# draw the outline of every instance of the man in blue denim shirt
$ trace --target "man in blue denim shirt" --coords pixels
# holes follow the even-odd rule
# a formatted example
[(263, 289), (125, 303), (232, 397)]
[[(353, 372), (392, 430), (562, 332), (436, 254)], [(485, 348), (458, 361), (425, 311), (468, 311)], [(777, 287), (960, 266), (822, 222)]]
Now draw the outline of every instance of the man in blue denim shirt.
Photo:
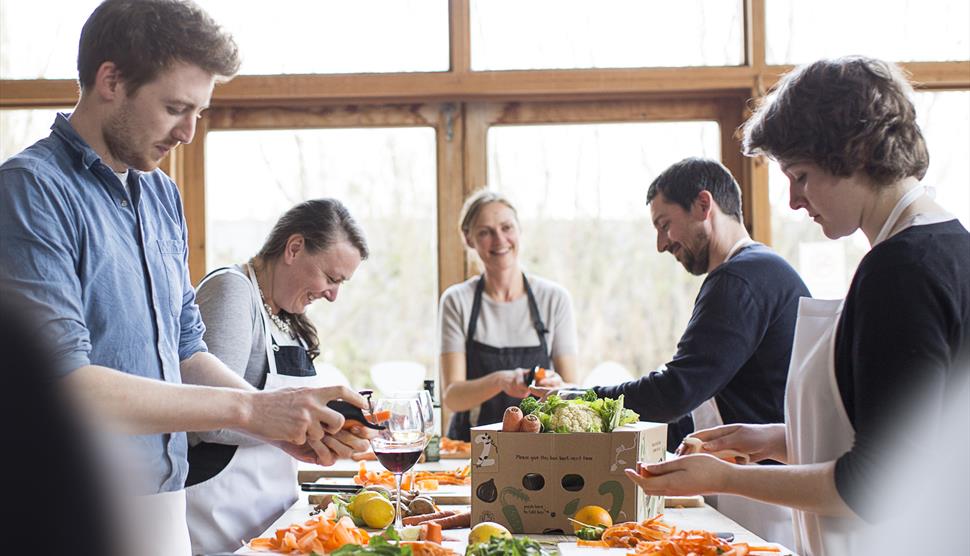
[(153, 534), (142, 549), (158, 553), (188, 553), (184, 519), (184, 482), (187, 468), (185, 431), (233, 428), (270, 441), (301, 460), (325, 464), (367, 448), (366, 440), (340, 430), (344, 418), (326, 407), (327, 401), (340, 397), (364, 408), (362, 396), (343, 387), (259, 392), (206, 351), (201, 321), (187, 267), (187, 232), (177, 186), (156, 166), (172, 148), (192, 140), (197, 119), (209, 103), (217, 77), (231, 77), (239, 68), (237, 45), (197, 5), (177, 0), (107, 0), (96, 9), (82, 29), (78, 60), (81, 95), (73, 114), (58, 114), (50, 135), (0, 165), (0, 289), (5, 299), (38, 322), (66, 385), (89, 411), (123, 433), (143, 483), (139, 487)]

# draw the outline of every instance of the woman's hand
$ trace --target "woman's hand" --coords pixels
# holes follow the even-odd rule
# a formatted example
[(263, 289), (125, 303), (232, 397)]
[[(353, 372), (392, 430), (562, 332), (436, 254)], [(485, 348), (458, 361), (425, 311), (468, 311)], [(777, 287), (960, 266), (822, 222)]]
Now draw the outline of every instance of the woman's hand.
[(566, 385), (560, 375), (554, 371), (550, 370), (546, 370), (545, 376), (540, 380), (536, 380), (534, 383), (535, 387), (543, 388), (560, 389), (566, 387)]
[(527, 369), (520, 368), (515, 370), (497, 371), (491, 373), (501, 391), (510, 396), (516, 398), (523, 398), (529, 395), (530, 391), (528, 385), (524, 382), (529, 372)]
[(736, 466), (705, 454), (700, 454), (681, 457), (667, 462), (645, 465), (637, 462), (637, 470), (627, 468), (624, 473), (647, 494), (654, 495), (681, 496), (703, 494), (715, 494), (723, 491), (732, 471)]
[[(730, 424), (694, 432), (688, 437), (697, 438), (704, 442), (702, 448), (704, 452), (712, 453), (724, 450), (734, 450), (749, 455), (752, 461), (756, 462), (770, 459), (784, 463), (787, 459), (787, 448), (784, 424), (755, 425), (751, 424)], [(676, 455), (684, 455), (690, 453), (688, 448), (683, 442), (676, 450)]]

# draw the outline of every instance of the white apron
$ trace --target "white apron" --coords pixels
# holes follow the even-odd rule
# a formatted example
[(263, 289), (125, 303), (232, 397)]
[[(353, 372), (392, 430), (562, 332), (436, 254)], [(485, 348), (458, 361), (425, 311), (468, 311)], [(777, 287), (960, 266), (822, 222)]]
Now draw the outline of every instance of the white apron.
[[(245, 542), (262, 533), (298, 499), (297, 461), (278, 448), (267, 444), (253, 446), (239, 446), (227, 466), (214, 477), (186, 489), (188, 521), (190, 532), (193, 553), (234, 552)], [(271, 390), (287, 387), (313, 387), (325, 385), (319, 376), (301, 377), (278, 374), (269, 318), (265, 310), (261, 308), (269, 369), (263, 390)], [(257, 281), (250, 265), (249, 278), (255, 290)], [(223, 272), (238, 272), (232, 268), (212, 273), (209, 278)], [(258, 505), (252, 499), (258, 496)]]
[[(825, 300), (801, 298), (799, 307), (786, 391), (786, 438), (789, 464), (810, 464), (834, 461), (850, 450), (854, 441), (854, 431), (843, 404), (835, 375), (834, 360), (835, 336), (844, 300)], [(866, 549), (865, 534), (866, 523), (859, 517), (832, 517), (793, 509), (795, 540), (795, 551), (804, 556), (835, 556), (864, 554)], [(886, 238), (903, 211), (926, 191), (921, 184), (907, 192), (893, 209), (873, 243), (873, 247)]]
[[(762, 502), (739, 496), (721, 494), (716, 496), (706, 496), (705, 499), (720, 512), (763, 539), (789, 546), (793, 545), (792, 514), (790, 508)], [(724, 424), (715, 399), (712, 397), (691, 412), (695, 431), (716, 427)], [(744, 237), (736, 243), (729, 251), (725, 259), (725, 263), (741, 249), (756, 242)]]
[(123, 541), (126, 548), (139, 556), (191, 556), (192, 550), (186, 520), (186, 490), (179, 490), (151, 495), (135, 496), (125, 501), (123, 507), (126, 513), (124, 517), (131, 533), (124, 536)]

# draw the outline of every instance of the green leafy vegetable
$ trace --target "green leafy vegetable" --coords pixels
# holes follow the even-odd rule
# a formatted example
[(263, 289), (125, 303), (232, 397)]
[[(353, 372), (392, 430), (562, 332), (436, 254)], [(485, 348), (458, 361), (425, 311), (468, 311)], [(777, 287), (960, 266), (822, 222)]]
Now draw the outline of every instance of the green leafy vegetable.
[[(623, 407), (623, 394), (616, 399), (598, 397), (592, 389), (585, 391), (582, 397), (565, 401), (559, 396), (554, 394), (549, 396), (542, 402), (530, 397), (523, 400), (519, 405), (524, 415), (534, 414), (539, 418), (543, 432), (556, 432), (560, 433), (577, 432), (611, 432), (619, 426), (636, 422), (640, 419), (637, 413)], [(600, 419), (596, 425), (590, 424), (588, 416), (582, 416), (590, 410)]]
[(412, 556), (412, 550), (410, 546), (400, 546), (400, 541), (397, 533), (391, 524), (383, 533), (371, 536), (370, 540), (367, 546), (363, 546), (351, 544), (347, 544), (330, 553), (333, 556), (347, 556), (368, 555), (391, 556)]
[(543, 556), (555, 554), (558, 552), (543, 548), (539, 542), (526, 537), (522, 538), (507, 538), (493, 537), (486, 543), (481, 543), (470, 546), (466, 549), (465, 556)]
[(601, 540), (606, 528), (601, 526), (587, 526), (580, 529), (576, 534), (579, 539), (592, 541), (597, 540)]
[(525, 397), (520, 404), (520, 408), (522, 411), (523, 415), (528, 415), (538, 410), (540, 403), (536, 398), (532, 397)]

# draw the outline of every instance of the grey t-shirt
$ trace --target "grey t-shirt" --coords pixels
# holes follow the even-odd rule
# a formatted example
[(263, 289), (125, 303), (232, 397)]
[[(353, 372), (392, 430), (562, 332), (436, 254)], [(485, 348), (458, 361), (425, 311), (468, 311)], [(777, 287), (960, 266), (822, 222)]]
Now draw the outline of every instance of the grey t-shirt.
[[(534, 327), (526, 294), (511, 302), (501, 302), (493, 300), (483, 293), (481, 307), (474, 340), (495, 347), (518, 347), (539, 345), (539, 339)], [(546, 338), (551, 357), (574, 355), (578, 352), (576, 327), (571, 299), (567, 290), (554, 282), (532, 275), (526, 275), (535, 298), (540, 315), (549, 333)], [(442, 296), (440, 304), (440, 353), (465, 352), (466, 336), (474, 298), (474, 292), (481, 277), (477, 276), (466, 281), (449, 287)]]
[[(238, 272), (223, 272), (204, 281), (197, 290), (196, 299), (206, 329), (203, 337), (209, 347), (209, 351), (253, 386), (260, 387), (269, 369), (266, 350), (262, 304), (258, 293), (248, 275), (246, 265), (234, 265), (230, 268)], [(189, 433), (189, 443), (194, 445), (201, 441), (226, 444), (253, 445), (260, 442), (242, 433), (226, 430)], [(284, 335), (272, 326), (273, 337), (281, 345), (298, 345), (297, 341)]]

